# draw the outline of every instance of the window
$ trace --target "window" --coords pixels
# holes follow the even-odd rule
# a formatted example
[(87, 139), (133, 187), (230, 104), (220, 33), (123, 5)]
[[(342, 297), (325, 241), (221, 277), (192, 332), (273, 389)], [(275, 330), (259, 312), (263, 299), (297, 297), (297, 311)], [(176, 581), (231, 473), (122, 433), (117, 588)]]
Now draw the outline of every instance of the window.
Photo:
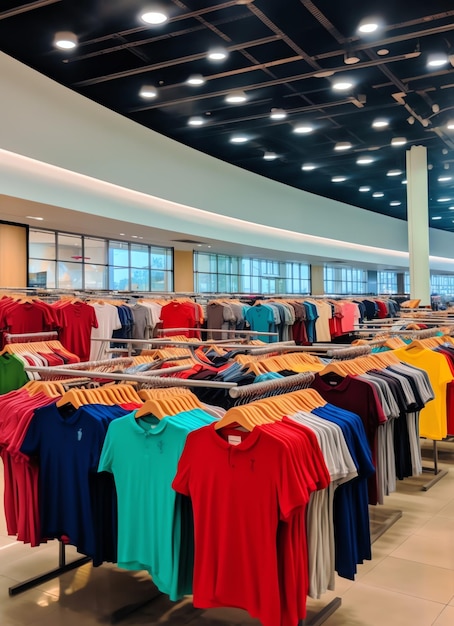
[(82, 277), (83, 273), (83, 267), (81, 263), (77, 263), (60, 261), (57, 264), (58, 277), (57, 275), (58, 287), (63, 289), (78, 290), (83, 289), (83, 281)]
[(205, 293), (235, 293), (292, 294), (310, 294), (310, 265), (294, 262), (281, 262), (265, 259), (253, 259), (223, 255), (195, 252), (194, 257), (195, 287), (198, 292)]
[(56, 288), (74, 290), (127, 290), (165, 292), (173, 290), (173, 251), (169, 248), (157, 247), (120, 241), (112, 241), (100, 238), (48, 231), (29, 229), (29, 285), (45, 288)]
[(431, 275), (431, 289), (432, 295), (438, 295), (442, 296), (446, 299), (449, 300), (453, 299), (454, 295), (454, 275)]
[(76, 262), (80, 263), (84, 260), (83, 258), (82, 237), (80, 236), (57, 233), (57, 259), (63, 261)]
[(377, 288), (379, 294), (394, 294), (398, 293), (398, 289), (397, 272), (387, 271), (378, 271), (377, 274)]
[(123, 267), (129, 267), (130, 264), (129, 259), (129, 244), (125, 242), (109, 241), (109, 265)]
[(41, 259), (56, 260), (56, 233), (47, 231), (35, 230), (29, 229), (29, 257), (35, 259)]
[(338, 266), (325, 266), (324, 271), (324, 289), (327, 294), (344, 295), (367, 294), (367, 271), (365, 270), (350, 267)]

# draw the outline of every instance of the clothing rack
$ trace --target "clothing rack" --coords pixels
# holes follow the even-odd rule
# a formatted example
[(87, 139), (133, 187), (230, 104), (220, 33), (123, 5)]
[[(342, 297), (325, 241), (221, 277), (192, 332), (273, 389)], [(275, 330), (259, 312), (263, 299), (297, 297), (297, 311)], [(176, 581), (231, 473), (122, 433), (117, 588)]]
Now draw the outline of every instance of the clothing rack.
[(294, 390), (308, 388), (314, 379), (314, 374), (311, 372), (304, 372), (306, 373), (297, 374), (279, 379), (254, 383), (242, 386), (238, 386), (229, 390), (229, 394), (232, 398), (239, 399), (248, 399), (248, 401), (252, 401), (264, 396), (264, 394), (271, 395), (277, 395), (276, 392), (281, 393), (288, 393)]
[(61, 540), (59, 540), (59, 553), (58, 566), (54, 569), (11, 586), (8, 591), (10, 596), (14, 596), (24, 592), (60, 576), (65, 573), (91, 562), (91, 558), (86, 555), (68, 563), (66, 561), (66, 544)]
[(225, 330), (221, 328), (192, 328), (187, 327), (183, 328), (179, 328), (157, 329), (157, 332), (161, 334), (172, 331), (179, 332), (193, 331), (209, 333), (221, 333), (246, 336), (248, 338), (259, 335), (273, 337), (278, 337), (279, 333), (273, 332), (252, 331), (242, 330)]
[(5, 344), (20, 343), (36, 342), (58, 340), (58, 331), (51, 331), (45, 332), (31, 333), (18, 333), (20, 334), (5, 333), (3, 336), (4, 342)]
[[(168, 374), (188, 369), (189, 366), (177, 366), (173, 368), (166, 368), (159, 370), (152, 370), (152, 376), (141, 375), (123, 374), (108, 372), (102, 372), (91, 370), (76, 370), (77, 374), (89, 378), (100, 378), (104, 380), (127, 381), (131, 381), (158, 387), (184, 386), (189, 387), (208, 387), (222, 389), (229, 389), (236, 386), (236, 383), (232, 383), (173, 378), (161, 378)], [(57, 375), (74, 377), (74, 369), (70, 369), (63, 367), (26, 366), (24, 371), (37, 372), (49, 376), (53, 376)]]

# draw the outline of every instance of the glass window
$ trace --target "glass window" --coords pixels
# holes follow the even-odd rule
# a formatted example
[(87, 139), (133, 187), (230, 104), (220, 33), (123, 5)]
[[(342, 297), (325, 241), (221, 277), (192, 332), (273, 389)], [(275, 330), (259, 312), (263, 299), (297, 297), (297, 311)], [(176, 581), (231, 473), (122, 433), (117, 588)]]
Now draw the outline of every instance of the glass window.
[(211, 272), (213, 273), (217, 272), (217, 260), (216, 255), (212, 254), (196, 253), (197, 263), (197, 270), (201, 272)]
[(60, 261), (57, 263), (58, 281), (58, 288), (63, 289), (75, 289), (79, 290), (83, 288), (82, 270), (83, 270), (81, 262), (72, 262)]
[(173, 287), (172, 279), (173, 275), (172, 272), (167, 271), (155, 270), (151, 270), (151, 291), (159, 292), (162, 291), (172, 291)]
[(230, 289), (228, 277), (226, 274), (218, 274), (217, 289), (218, 292), (225, 293), (230, 292)]
[(377, 274), (377, 285), (378, 293), (383, 294), (390, 294), (397, 293), (398, 290), (397, 285), (397, 272), (387, 271), (379, 271)]
[(134, 291), (150, 291), (150, 286), (149, 282), (150, 280), (149, 269), (143, 269), (131, 268), (131, 289)]
[(241, 259), (241, 273), (244, 275), (250, 275), (251, 273), (251, 260), (246, 258), (242, 258), (244, 259)]
[(90, 263), (98, 265), (107, 265), (107, 240), (84, 237), (84, 259), (85, 263)]
[(29, 232), (29, 257), (34, 258), (54, 260), (56, 259), (56, 237), (54, 232), (45, 231), (30, 229)]
[(109, 266), (109, 289), (118, 290), (130, 290), (129, 277), (129, 268), (122, 268)]
[(367, 293), (367, 271), (365, 270), (349, 267), (324, 266), (324, 289), (326, 294), (347, 295), (357, 295)]
[(217, 286), (217, 274), (201, 273), (196, 273), (196, 288), (198, 292), (205, 293), (214, 293), (218, 291)]
[(70, 235), (58, 233), (57, 236), (57, 259), (60, 261), (76, 262), (81, 263), (83, 260), (82, 237), (77, 235)]
[(95, 290), (100, 289), (104, 290), (108, 289), (108, 274), (106, 265), (97, 265), (85, 264), (84, 269), (84, 288), (87, 290)]
[(148, 268), (150, 264), (149, 249), (147, 245), (131, 244), (131, 266), (138, 268)]
[(240, 280), (239, 292), (244, 293), (249, 293), (252, 291), (251, 282), (251, 277), (249, 276), (240, 276), (239, 280)]
[[(110, 241), (105, 239), (34, 229), (29, 230), (29, 285), (40, 287), (95, 290), (100, 289), (110, 289), (127, 290), (131, 289), (143, 291), (173, 291), (173, 252), (171, 248), (157, 247), (120, 241)], [(150, 267), (153, 268), (150, 286)], [(210, 255), (214, 260), (216, 265), (216, 255)]]
[[(310, 265), (293, 262), (280, 262), (264, 259), (252, 259), (196, 252), (194, 256), (194, 266), (196, 290), (200, 291), (202, 286), (205, 293), (211, 291), (215, 293), (256, 293), (281, 294), (285, 293), (306, 294), (310, 292)], [(209, 273), (216, 278), (208, 280)]]
[(29, 262), (29, 287), (56, 288), (56, 262), (44, 260), (30, 259)]
[(172, 265), (173, 257), (171, 249), (163, 248), (157, 248), (151, 247), (151, 268), (155, 269), (172, 270)]
[(109, 265), (121, 267), (129, 267), (129, 244), (125, 242), (109, 241)]

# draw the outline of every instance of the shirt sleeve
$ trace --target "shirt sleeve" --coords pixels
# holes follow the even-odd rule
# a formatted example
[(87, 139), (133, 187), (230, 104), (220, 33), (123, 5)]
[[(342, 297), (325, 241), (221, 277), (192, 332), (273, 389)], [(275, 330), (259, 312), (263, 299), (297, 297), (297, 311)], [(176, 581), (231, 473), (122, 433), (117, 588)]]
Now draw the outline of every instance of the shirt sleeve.
[(172, 483), (172, 488), (178, 493), (188, 496), (190, 496), (190, 475), (192, 451), (193, 447), (192, 442), (192, 433), (190, 433), (187, 438), (186, 443), (179, 461), (176, 475)]
[(40, 419), (40, 411), (36, 411), (31, 420), (21, 446), (20, 447), (20, 452), (28, 457), (38, 456), (40, 451), (41, 436)]
[(281, 521), (287, 521), (298, 510), (306, 506), (309, 499), (307, 489), (304, 489), (299, 478), (295, 465), (289, 457), (290, 452), (283, 448), (282, 452), (280, 470), (277, 487), (277, 495)]
[(98, 466), (98, 472), (104, 472), (102, 471), (113, 473), (114, 449), (114, 443), (112, 435), (113, 429), (111, 428), (112, 424), (111, 424), (108, 429), (101, 452), (101, 454)]

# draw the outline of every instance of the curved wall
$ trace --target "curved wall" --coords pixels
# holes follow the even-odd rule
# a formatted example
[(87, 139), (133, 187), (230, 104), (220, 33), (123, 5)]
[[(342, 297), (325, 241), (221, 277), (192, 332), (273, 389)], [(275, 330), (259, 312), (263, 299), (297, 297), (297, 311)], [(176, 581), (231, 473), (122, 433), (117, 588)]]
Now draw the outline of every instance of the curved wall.
[[(0, 137), (0, 177), (1, 193), (100, 215), (152, 226), (179, 231), (220, 240), (309, 254), (352, 261), (362, 261), (408, 267), (407, 223), (283, 185), (210, 157), (151, 131), (67, 89), (0, 52), (0, 118), (2, 122)], [(454, 234), (432, 230), (431, 235), (431, 254), (442, 258), (433, 260), (433, 268), (454, 270), (454, 264), (450, 260)]]

